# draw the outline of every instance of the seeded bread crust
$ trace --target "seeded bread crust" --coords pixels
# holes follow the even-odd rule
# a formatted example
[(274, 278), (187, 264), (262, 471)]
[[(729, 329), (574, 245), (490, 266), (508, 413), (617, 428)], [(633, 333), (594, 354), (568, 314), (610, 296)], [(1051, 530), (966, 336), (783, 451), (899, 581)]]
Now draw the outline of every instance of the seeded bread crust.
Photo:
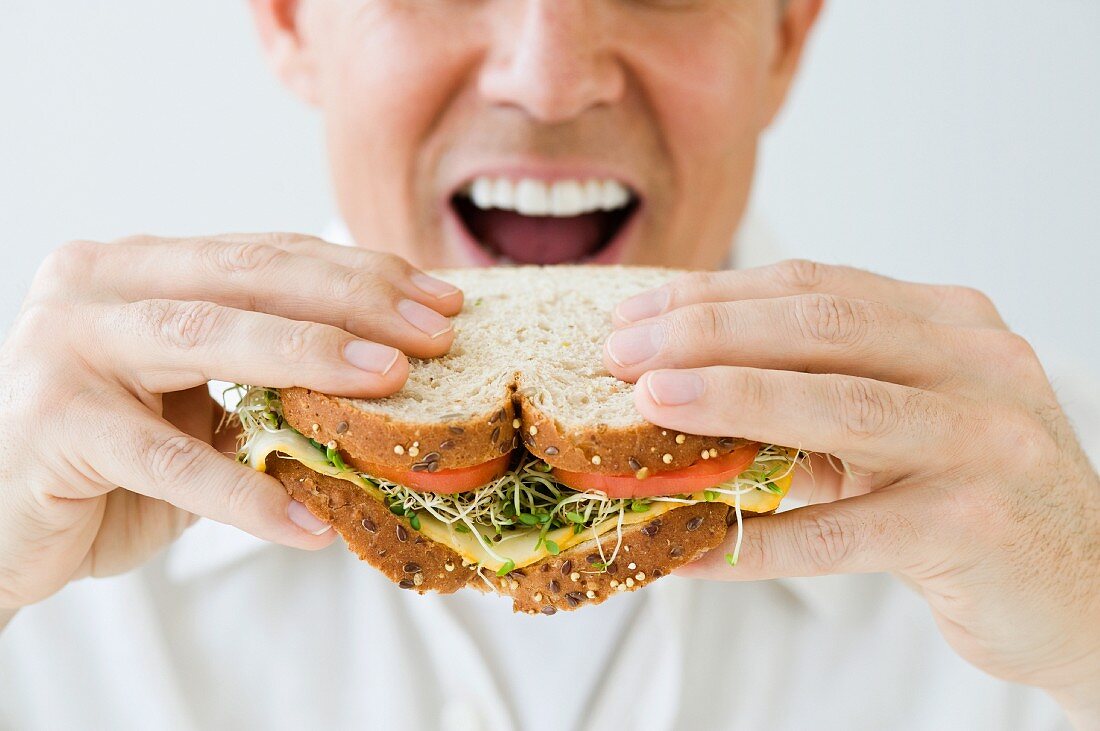
[[(407, 520), (390, 512), (385, 506), (350, 483), (313, 472), (296, 461), (271, 455), (267, 461), (267, 472), (280, 480), (292, 498), (304, 504), (317, 517), (332, 524), (353, 552), (401, 587), (423, 594), (428, 591), (452, 593), (465, 586), (488, 592), (490, 585), (499, 594), (513, 598), (513, 611), (547, 615), (601, 603), (616, 593), (640, 589), (719, 545), (727, 533), (730, 509), (722, 503), (701, 503), (674, 509), (652, 520), (623, 529), (618, 557), (602, 572), (596, 564), (603, 561), (594, 539), (498, 578), (492, 571), (482, 571), (480, 576), (453, 549), (424, 537), (410, 527)], [(604, 558), (611, 557), (617, 536), (611, 531), (600, 538)]]
[(568, 432), (549, 414), (538, 407), (523, 390), (516, 394), (516, 409), (520, 415), (520, 437), (528, 450), (551, 465), (569, 471), (616, 475), (633, 475), (644, 469), (650, 474), (685, 468), (702, 460), (702, 452), (706, 449), (709, 458), (728, 454), (743, 440), (685, 434), (643, 422), (626, 429), (614, 429), (600, 422), (596, 414), (591, 427)]
[(279, 390), (284, 417), (289, 424), (300, 432), (324, 444), (334, 441), (346, 463), (362, 470), (369, 464), (412, 470), (418, 464), (438, 463), (437, 469), (449, 469), (482, 464), (514, 449), (516, 430), (513, 426), (515, 411), (510, 397), (503, 393), (499, 404), (487, 413), (472, 415), (455, 414), (452, 418), (435, 422), (411, 423), (356, 409), (348, 400), (299, 387)]
[[(445, 422), (408, 423), (356, 409), (347, 400), (303, 388), (290, 388), (279, 391), (285, 419), (292, 427), (322, 443), (335, 442), (345, 463), (365, 471), (370, 463), (408, 470), (417, 469), (450, 469), (481, 464), (511, 451), (522, 442), (528, 450), (553, 466), (566, 470), (615, 475), (634, 474), (644, 467), (650, 474), (687, 467), (701, 460), (704, 449), (710, 457), (723, 455), (733, 450), (742, 440), (684, 434), (643, 422), (625, 429), (613, 429), (595, 419), (590, 428), (567, 432), (553, 417), (535, 404), (527, 390), (511, 390), (491, 412), (472, 417), (458, 414)], [(514, 427), (518, 414), (519, 428)]]
[(487, 575), (499, 594), (513, 597), (513, 611), (548, 615), (601, 603), (618, 593), (640, 589), (721, 544), (726, 535), (728, 506), (720, 503), (699, 503), (674, 509), (646, 523), (633, 525), (624, 529), (617, 559), (602, 569), (601, 564), (614, 553), (617, 536), (613, 530), (599, 538), (602, 556), (595, 538), (535, 564), (515, 570), (503, 577)]
[(472, 579), (479, 581), (472, 566), (464, 567), (461, 557), (448, 547), (422, 536), (409, 525), (407, 520), (391, 513), (385, 505), (369, 496), (352, 483), (316, 473), (294, 460), (273, 455), (267, 458), (266, 471), (281, 481), (292, 498), (306, 505), (313, 515), (331, 524), (342, 537), (351, 551), (403, 588), (424, 592), (452, 593), (463, 587)]

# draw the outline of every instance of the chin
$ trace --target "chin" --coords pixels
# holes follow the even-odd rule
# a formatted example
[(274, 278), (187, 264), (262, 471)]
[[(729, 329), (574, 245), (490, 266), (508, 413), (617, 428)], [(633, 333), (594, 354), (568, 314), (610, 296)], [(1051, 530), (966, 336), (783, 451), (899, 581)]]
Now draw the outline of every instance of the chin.
[(621, 264), (636, 259), (640, 225), (645, 213), (645, 200), (636, 187), (622, 177), (590, 174), (534, 176), (520, 172), (497, 172), (469, 176), (453, 185), (442, 202), (442, 222), (447, 261), (463, 266), (547, 265), (573, 263), (592, 264)]

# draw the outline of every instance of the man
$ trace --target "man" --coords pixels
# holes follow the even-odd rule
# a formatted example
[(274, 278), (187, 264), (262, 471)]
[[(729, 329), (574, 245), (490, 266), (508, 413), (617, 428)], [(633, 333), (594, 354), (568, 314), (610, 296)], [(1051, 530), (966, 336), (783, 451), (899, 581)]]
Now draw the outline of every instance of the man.
[[(836, 455), (843, 470), (821, 458), (800, 492), (809, 506), (747, 524), (740, 564), (731, 570), (721, 548), (684, 572), (703, 581), (674, 579), (575, 615), (536, 620), (508, 615), (506, 603), (473, 594), (421, 598), (394, 589), (335, 546), (317, 555), (280, 549), (196, 516), (205, 516), (290, 548), (325, 549), (335, 537), (270, 479), (218, 454), (232, 448), (205, 388), (211, 378), (376, 397), (400, 388), (410, 356), (443, 354), (463, 293), (423, 273), (424, 268), (509, 261), (615, 261), (722, 268), (747, 199), (758, 138), (782, 104), (820, 0), (252, 0), (255, 21), (281, 80), (323, 113), (337, 198), (355, 249), (288, 234), (69, 244), (46, 261), (0, 356), (0, 422), (9, 438), (0, 449), (0, 621), (10, 622), (0, 641), (0, 725), (23, 727), (203, 728), (208, 727), (679, 728), (1032, 728), (1068, 718), (1080, 728), (1100, 727), (1100, 485), (1029, 346), (1006, 329), (989, 300), (972, 290), (891, 281), (865, 272), (794, 262), (759, 270), (696, 275), (620, 304), (605, 360), (613, 374), (639, 382), (637, 407), (653, 422), (687, 432), (742, 435)], [(826, 575), (834, 578), (747, 583), (743, 580)]]

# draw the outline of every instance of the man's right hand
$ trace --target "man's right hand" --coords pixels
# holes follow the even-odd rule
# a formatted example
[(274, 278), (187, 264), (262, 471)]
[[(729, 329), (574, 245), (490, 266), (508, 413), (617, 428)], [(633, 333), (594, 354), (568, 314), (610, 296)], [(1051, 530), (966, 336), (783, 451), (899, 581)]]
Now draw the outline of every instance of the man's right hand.
[(200, 516), (231, 524), (266, 540), (309, 550), (330, 544), (333, 532), (290, 498), (276, 480), (233, 461), (232, 435), (214, 433), (222, 412), (206, 392), (208, 379), (279, 387), (300, 386), (355, 397), (379, 397), (398, 390), (408, 375), (407, 354), (424, 358), (444, 353), (452, 343), (449, 317), (461, 310), (462, 293), (394, 256), (334, 245), (300, 235), (266, 234), (187, 239), (133, 238), (111, 244), (79, 242), (60, 247), (41, 267), (0, 354), (0, 627), (4, 612), (41, 600), (78, 577), (114, 575), (141, 564)]

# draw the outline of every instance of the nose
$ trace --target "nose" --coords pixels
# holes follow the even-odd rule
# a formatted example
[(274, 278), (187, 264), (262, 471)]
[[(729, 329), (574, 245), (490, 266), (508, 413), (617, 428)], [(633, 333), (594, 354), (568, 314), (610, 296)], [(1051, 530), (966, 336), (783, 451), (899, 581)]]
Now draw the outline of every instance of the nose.
[(598, 24), (599, 4), (586, 0), (505, 0), (511, 6), (501, 20), (479, 77), (479, 91), (491, 103), (516, 107), (541, 122), (550, 124), (567, 122), (590, 108), (615, 102), (622, 96), (625, 82), (623, 71), (607, 41), (608, 34)]

